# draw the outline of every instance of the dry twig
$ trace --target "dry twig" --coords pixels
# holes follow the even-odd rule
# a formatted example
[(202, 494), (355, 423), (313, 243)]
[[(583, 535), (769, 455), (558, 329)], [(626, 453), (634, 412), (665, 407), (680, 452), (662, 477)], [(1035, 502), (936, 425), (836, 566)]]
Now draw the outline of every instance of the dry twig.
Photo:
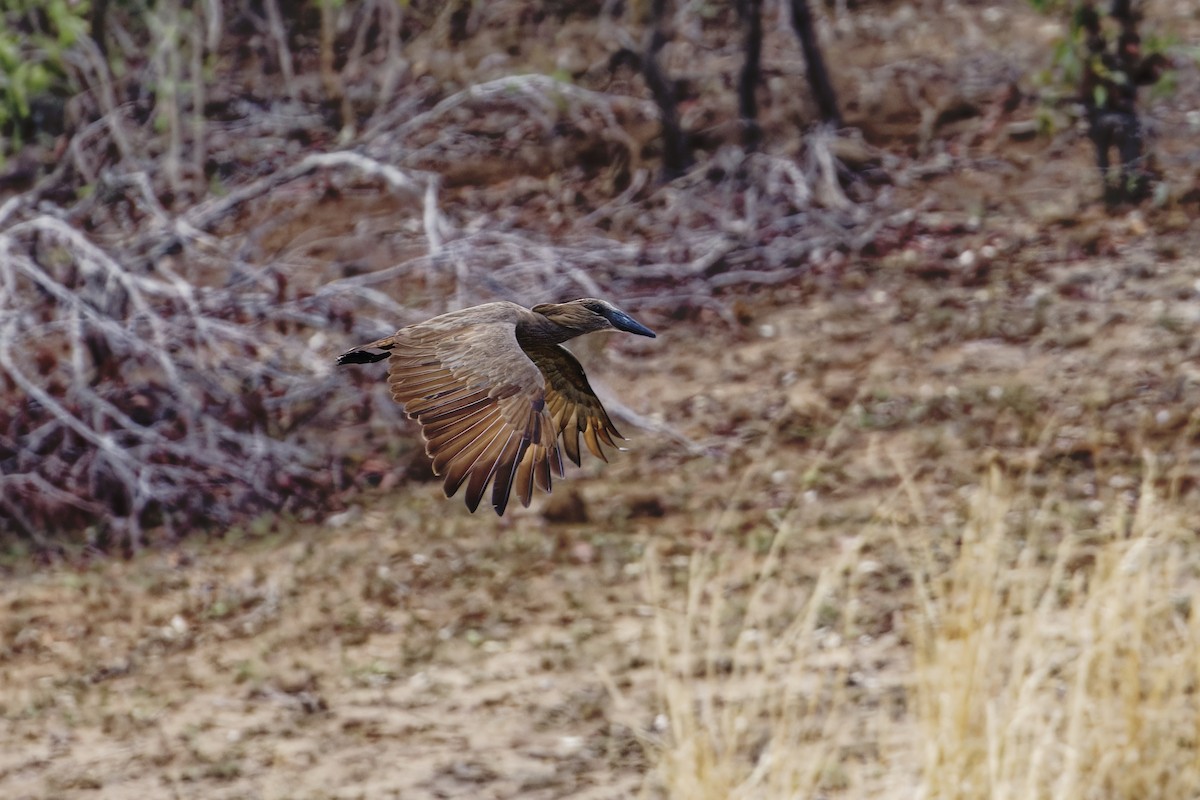
[[(90, 525), (94, 540), (139, 543), (150, 526), (178, 534), (198, 525), (223, 524), (268, 509), (334, 506), (356, 459), (372, 451), (365, 432), (402, 420), (381, 382), (350, 392), (331, 370), (330, 354), (430, 314), (501, 297), (520, 301), (614, 294), (633, 310), (705, 308), (736, 324), (721, 295), (729, 289), (784, 282), (801, 273), (815, 253), (862, 247), (882, 229), (907, 222), (885, 213), (865, 214), (841, 190), (826, 131), (813, 134), (800, 161), (728, 148), (665, 186), (653, 186), (640, 158), (657, 111), (649, 100), (592, 91), (541, 75), (514, 76), (470, 87), (414, 115), (421, 96), (398, 96), (353, 150), (282, 156), (290, 133), (322, 119), (295, 99), (261, 113), (229, 100), (246, 118), (206, 122), (195, 105), (210, 94), (164, 94), (173, 121), (168, 142), (127, 103), (95, 45), (84, 44), (75, 65), (97, 91), (80, 106), (93, 115), (68, 140), (60, 167), (32, 189), (0, 204), (0, 522), (40, 542), (58, 531)], [(613, 191), (558, 189), (565, 207), (592, 206), (578, 213), (541, 215), (500, 194), (476, 207), (448, 207), (442, 187), (469, 156), (495, 160), (517, 141), (540, 167), (577, 151), (553, 149), (564, 139), (614, 158), (624, 153), (627, 184), (597, 180)], [(312, 232), (309, 255), (289, 253), (270, 241), (291, 220), (320, 220), (323, 203), (346, 194), (379, 197), (396, 210), (390, 218)], [(149, 153), (167, 153), (174, 166), (208, 170), (207, 154), (232, 167), (227, 190), (178, 209), (180, 174), (163, 172)], [(213, 27), (223, 6), (205, 3), (206, 34), (175, 37), (193, 52), (171, 61), (173, 74), (196, 73), (201, 49), (215, 50)], [(391, 241), (397, 257), (344, 265), (322, 252), (356, 237), (376, 246)], [(381, 47), (397, 47), (399, 16), (376, 5), (365, 16), (387, 20)], [(272, 23), (280, 64), (301, 64)], [(368, 63), (366, 38), (357, 38), (348, 69)], [(70, 204), (72, 181), (92, 187)], [(271, 217), (285, 196), (290, 217)], [(647, 420), (630, 409), (625, 416), (641, 425)]]

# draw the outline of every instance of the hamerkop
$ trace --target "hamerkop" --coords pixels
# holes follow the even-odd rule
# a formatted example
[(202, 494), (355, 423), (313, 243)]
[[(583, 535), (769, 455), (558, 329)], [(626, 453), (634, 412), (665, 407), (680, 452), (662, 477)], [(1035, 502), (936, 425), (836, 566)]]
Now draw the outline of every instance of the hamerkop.
[(494, 302), (452, 312), (401, 329), (394, 334), (340, 355), (337, 364), (372, 363), (388, 357), (391, 396), (403, 405), (408, 416), (419, 422), (434, 472), (444, 478), (444, 491), (449, 498), (466, 482), (465, 503), (473, 513), (492, 482), (492, 507), (502, 516), (513, 488), (524, 506), (529, 506), (534, 483), (548, 493), (551, 489), (551, 471), (563, 477), (562, 449), (575, 464), (580, 465), (580, 432), (593, 455), (607, 461), (601, 442), (617, 448), (613, 438), (623, 439), (590, 386), (580, 363), (560, 343), (593, 331), (618, 330), (654, 338), (655, 333), (603, 299), (583, 298), (564, 303), (535, 305), (531, 310), (510, 302)]

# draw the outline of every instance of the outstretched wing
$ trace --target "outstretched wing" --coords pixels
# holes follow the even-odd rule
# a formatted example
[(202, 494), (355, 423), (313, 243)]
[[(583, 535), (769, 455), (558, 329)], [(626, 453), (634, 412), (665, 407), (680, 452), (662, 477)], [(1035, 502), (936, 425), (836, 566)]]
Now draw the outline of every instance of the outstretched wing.
[(568, 456), (576, 465), (580, 465), (580, 433), (593, 455), (607, 462), (601, 443), (618, 448), (613, 439), (624, 439), (614, 425), (588, 382), (582, 366), (569, 351), (557, 345), (526, 345), (526, 351), (545, 379), (546, 407), (554, 421), (556, 435), (561, 435), (562, 445)]
[(452, 497), (465, 482), (465, 503), (473, 513), (491, 482), (493, 508), (502, 515), (514, 485), (523, 504), (529, 506), (534, 482), (545, 491), (550, 491), (552, 469), (561, 476), (564, 468), (556, 445), (557, 429), (547, 409), (546, 380), (517, 342), (514, 321), (475, 322), (457, 329), (413, 327), (395, 333), (389, 361), (389, 382), (393, 398), (403, 404), (409, 417), (419, 421), (435, 473), (444, 477), (445, 494)]

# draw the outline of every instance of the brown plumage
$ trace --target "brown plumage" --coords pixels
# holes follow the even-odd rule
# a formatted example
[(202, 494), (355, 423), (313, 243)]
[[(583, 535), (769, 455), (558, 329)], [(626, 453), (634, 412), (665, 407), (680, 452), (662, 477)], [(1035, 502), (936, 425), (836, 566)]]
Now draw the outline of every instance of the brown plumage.
[(369, 363), (389, 358), (389, 382), (393, 399), (403, 404), (409, 417), (418, 420), (435, 473), (443, 477), (446, 496), (453, 496), (464, 483), (466, 504), (473, 513), (491, 483), (493, 509), (502, 516), (513, 489), (524, 506), (529, 506), (534, 485), (549, 493), (552, 473), (564, 476), (562, 450), (577, 466), (580, 462), (580, 434), (593, 455), (607, 461), (601, 443), (615, 447), (614, 438), (622, 439), (589, 384), (580, 364), (560, 343), (593, 331), (619, 330), (650, 337), (656, 334), (604, 300), (586, 298), (559, 304), (543, 304), (527, 309), (510, 302), (493, 302), (438, 316), (341, 355), (337, 364)]

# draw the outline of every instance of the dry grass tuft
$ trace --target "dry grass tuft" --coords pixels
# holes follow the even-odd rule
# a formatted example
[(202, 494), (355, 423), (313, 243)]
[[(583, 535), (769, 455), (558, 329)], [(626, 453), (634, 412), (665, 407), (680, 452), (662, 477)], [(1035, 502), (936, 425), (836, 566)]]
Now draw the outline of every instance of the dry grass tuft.
[[(658, 716), (647, 740), (654, 766), (648, 789), (677, 798), (762, 798), (915, 796), (925, 798), (1097, 798), (1186, 797), (1199, 785), (1197, 677), (1200, 673), (1200, 630), (1195, 615), (1200, 564), (1188, 551), (1193, 534), (1182, 502), (1158, 495), (1151, 462), (1139, 491), (1111, 498), (1097, 518), (1064, 501), (1038, 498), (991, 472), (969, 493), (957, 542), (938, 534), (921, 507), (905, 518), (913, 531), (873, 523), (831, 559), (815, 581), (798, 583), (783, 555), (802, 528), (784, 519), (766, 556), (756, 557), (738, 549), (694, 553), (678, 591), (669, 585), (670, 570), (650, 557), (647, 590), (655, 608)], [(893, 613), (904, 656), (892, 662), (891, 683), (871, 676), (871, 637), (859, 635), (853, 624), (861, 562), (890, 534), (912, 579), (910, 600)], [(909, 483), (900, 489), (914, 506), (922, 502)]]
[(647, 742), (657, 763), (648, 783), (671, 797), (708, 798), (814, 797), (864, 782), (858, 759), (845, 757), (864, 730), (858, 715), (844, 713), (854, 705), (850, 661), (844, 657), (849, 616), (838, 611), (852, 602), (854, 565), (859, 553), (854, 541), (807, 586), (795, 586), (780, 558), (798, 529), (787, 519), (783, 519), (764, 557), (708, 551), (691, 555), (683, 598), (664, 585), (665, 572), (652, 550), (648, 558), (647, 591), (657, 611), (654, 623), (659, 713)]
[(1196, 748), (1200, 709), (1195, 686), (1200, 670), (1200, 630), (1193, 610), (1197, 600), (1196, 561), (1187, 550), (1193, 534), (1182, 510), (1155, 493), (1153, 469), (1148, 469), (1132, 514), (1124, 500), (1114, 501), (1098, 530), (1067, 529), (1058, 537), (1052, 532), (1064, 521), (1021, 496), (1012, 497), (994, 475), (975, 495), (960, 551), (946, 572), (919, 581), (925, 617), (917, 628), (913, 704), (922, 739), (923, 796), (934, 798), (994, 797), (1127, 798), (1190, 796), (1200, 782), (1200, 762)]

